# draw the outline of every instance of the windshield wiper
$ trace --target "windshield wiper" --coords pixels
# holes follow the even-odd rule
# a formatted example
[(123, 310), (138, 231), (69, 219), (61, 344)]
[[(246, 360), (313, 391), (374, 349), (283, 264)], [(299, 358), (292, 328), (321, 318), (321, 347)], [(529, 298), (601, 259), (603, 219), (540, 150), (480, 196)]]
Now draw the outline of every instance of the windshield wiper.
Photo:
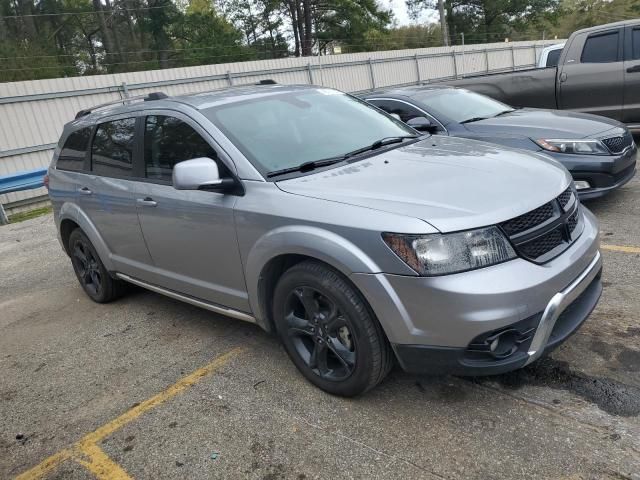
[(269, 172), (266, 176), (269, 178), (286, 174), (296, 172), (304, 172), (311, 171), (317, 168), (334, 164), (343, 161), (347, 157), (343, 156), (333, 157), (325, 159), (313, 161), (309, 161), (296, 166), (286, 168)]
[(500, 112), (493, 116), (496, 117), (509, 113), (513, 112), (517, 109), (509, 109)]
[(376, 141), (369, 145), (352, 151), (340, 156), (332, 157), (320, 160), (305, 162), (299, 165), (278, 170), (267, 173), (267, 177), (269, 178), (295, 172), (306, 172), (314, 170), (318, 168), (338, 163), (352, 157), (365, 152), (375, 150), (384, 146), (402, 142), (403, 140), (417, 138), (421, 135), (406, 135), (404, 136), (386, 137)]
[(463, 124), (470, 123), (487, 119), (487, 117), (474, 117), (467, 119), (460, 122), (458, 123)]

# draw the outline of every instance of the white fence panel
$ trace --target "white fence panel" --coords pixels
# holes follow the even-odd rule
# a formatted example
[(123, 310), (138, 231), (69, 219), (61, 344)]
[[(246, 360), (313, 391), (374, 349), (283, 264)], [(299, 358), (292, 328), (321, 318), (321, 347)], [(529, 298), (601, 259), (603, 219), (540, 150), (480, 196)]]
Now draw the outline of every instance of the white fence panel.
[[(253, 61), (105, 75), (18, 82), (0, 84), (0, 175), (47, 166), (64, 124), (72, 120), (78, 111), (99, 104), (133, 95), (162, 91), (171, 96), (223, 88), (233, 84), (252, 83), (268, 78), (284, 84), (316, 84), (351, 92), (368, 90), (382, 87), (456, 78), (471, 74), (495, 71), (503, 71), (535, 65), (539, 53), (543, 47), (560, 41), (550, 41), (499, 43), (479, 45), (371, 52), (326, 56)], [(31, 198), (41, 201), (44, 191), (40, 189), (0, 196), (0, 203), (10, 210), (14, 204), (22, 205)]]

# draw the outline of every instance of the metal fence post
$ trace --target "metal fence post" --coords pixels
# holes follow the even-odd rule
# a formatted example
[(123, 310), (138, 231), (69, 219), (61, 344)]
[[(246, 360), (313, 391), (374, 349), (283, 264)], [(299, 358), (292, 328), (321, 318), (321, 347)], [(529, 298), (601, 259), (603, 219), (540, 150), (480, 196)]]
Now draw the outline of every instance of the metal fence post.
[(466, 74), (465, 55), (465, 42), (464, 33), (461, 33), (462, 53), (462, 66), (461, 70), (462, 70), (461, 75), (464, 79), (465, 72)]
[(232, 75), (230, 71), (227, 71), (226, 74), (227, 79), (229, 86), (233, 86), (233, 82)]
[(458, 79), (458, 71), (457, 64), (456, 51), (454, 50), (453, 49), (452, 54), (453, 59), (454, 73), (455, 79)]
[(5, 211), (2, 205), (2, 203), (0, 203), (0, 225), (5, 225), (9, 224), (9, 221)]
[(309, 81), (309, 84), (312, 85), (314, 84), (312, 70), (311, 64), (309, 62), (307, 65), (307, 69)]
[(369, 66), (371, 83), (372, 87), (372, 89), (373, 91), (376, 87), (374, 72), (373, 67), (373, 63), (371, 58), (369, 58), (368, 61)]
[(417, 76), (417, 83), (420, 84), (421, 82), (421, 77), (419, 63), (418, 58), (418, 54), (416, 53), (414, 57), (415, 61), (416, 72)]
[(487, 74), (490, 70), (489, 61), (489, 54), (487, 49), (486, 48), (484, 49), (486, 68), (486, 70)]
[(128, 87), (126, 83), (127, 82), (122, 82), (121, 87), (123, 92), (124, 98), (129, 98), (129, 94)]
[(513, 43), (511, 46), (512, 68), (512, 70), (515, 71), (516, 69), (515, 51), (514, 48)]

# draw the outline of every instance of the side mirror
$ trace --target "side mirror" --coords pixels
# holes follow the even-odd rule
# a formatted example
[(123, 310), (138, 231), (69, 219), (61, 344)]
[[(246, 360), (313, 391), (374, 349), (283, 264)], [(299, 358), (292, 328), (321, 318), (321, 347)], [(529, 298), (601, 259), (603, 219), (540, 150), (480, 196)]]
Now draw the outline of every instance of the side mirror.
[(178, 162), (174, 167), (172, 175), (173, 183), (174, 188), (178, 190), (199, 190), (224, 191), (235, 185), (235, 181), (230, 178), (225, 179), (220, 178), (218, 166), (214, 160), (204, 157)]
[(423, 116), (420, 116), (409, 119), (406, 124), (419, 131), (425, 131), (430, 132), (436, 129), (436, 126), (427, 118)]

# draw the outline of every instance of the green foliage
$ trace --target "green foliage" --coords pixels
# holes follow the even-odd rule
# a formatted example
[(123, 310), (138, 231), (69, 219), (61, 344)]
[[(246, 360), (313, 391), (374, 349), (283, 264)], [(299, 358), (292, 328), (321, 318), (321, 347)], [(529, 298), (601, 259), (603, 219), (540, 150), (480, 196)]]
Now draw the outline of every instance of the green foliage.
[[(0, 0), (0, 81), (8, 81), (108, 73), (282, 57), (353, 52), (438, 46), (442, 44), (440, 24), (415, 25), (393, 28), (393, 13), (382, 6), (383, 0)], [(477, 43), (540, 38), (543, 31), (547, 37), (565, 37), (578, 28), (640, 16), (640, 0), (445, 0), (444, 4), (451, 44), (459, 43), (464, 32), (466, 43)], [(437, 11), (437, 0), (405, 0), (415, 19), (424, 10)]]

